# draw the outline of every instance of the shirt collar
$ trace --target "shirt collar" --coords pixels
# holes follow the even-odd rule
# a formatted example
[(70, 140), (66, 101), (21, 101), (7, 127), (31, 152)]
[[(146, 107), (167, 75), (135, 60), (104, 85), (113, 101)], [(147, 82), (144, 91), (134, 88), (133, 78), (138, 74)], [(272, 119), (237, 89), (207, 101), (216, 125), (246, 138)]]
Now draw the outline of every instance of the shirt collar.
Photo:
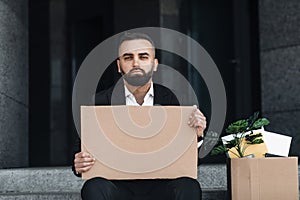
[[(153, 83), (152, 81), (150, 87), (150, 88), (148, 92), (146, 93), (145, 97), (150, 96), (154, 97), (152, 96), (154, 96)], [(127, 89), (127, 88), (125, 84), (124, 83), (125, 93), (125, 97), (129, 97), (134, 95)]]

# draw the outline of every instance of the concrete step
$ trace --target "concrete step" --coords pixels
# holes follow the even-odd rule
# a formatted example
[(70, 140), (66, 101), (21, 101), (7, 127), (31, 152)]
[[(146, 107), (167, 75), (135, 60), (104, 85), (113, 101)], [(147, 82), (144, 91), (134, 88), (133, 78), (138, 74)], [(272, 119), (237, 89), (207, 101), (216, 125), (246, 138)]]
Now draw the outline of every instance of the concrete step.
[[(24, 193), (4, 194), (0, 194), (0, 199), (3, 200), (42, 200), (40, 199), (47, 200), (81, 200), (80, 194), (78, 193), (74, 193), (68, 192), (70, 193), (59, 192), (57, 193), (53, 192), (51, 193)], [(226, 196), (226, 191), (217, 191), (211, 190), (209, 191), (203, 191), (203, 200), (224, 200)]]
[[(9, 169), (0, 169), (0, 200), (11, 200), (15, 199), (20, 200), (78, 200), (80, 199), (80, 191), (84, 181), (74, 175), (70, 167), (53, 167), (49, 168), (31, 168)], [(206, 164), (200, 166), (198, 170), (198, 181), (199, 181), (203, 191), (203, 200), (222, 200), (226, 199), (227, 182), (226, 167), (224, 164)]]
[(44, 192), (45, 193), (22, 193), (4, 194), (0, 194), (0, 199), (3, 200), (44, 200), (81, 200), (80, 196), (78, 193), (74, 193), (68, 192), (70, 193), (59, 192), (55, 193), (57, 192), (48, 193)]
[[(0, 199), (7, 200), (17, 199), (24, 200), (36, 200), (40, 199), (49, 200), (63, 200), (61, 199), (70, 200), (80, 200), (80, 190), (84, 181), (74, 175), (69, 167), (53, 167), (51, 168), (32, 168), (10, 169), (4, 169), (0, 170)], [(226, 169), (225, 165), (202, 165), (199, 170), (199, 175), (198, 179), (203, 190), (203, 199), (208, 200), (219, 200), (224, 199), (226, 191)]]
[(49, 200), (75, 200), (80, 199), (80, 189), (83, 185), (83, 181), (75, 176), (73, 174), (70, 167), (55, 167), (51, 168), (31, 168), (9, 169), (4, 169), (0, 170), (0, 199), (7, 200), (17, 199), (24, 200), (38, 200), (42, 199)]
[(73, 175), (70, 167), (55, 167), (51, 168), (31, 168), (9, 169), (4, 169), (0, 170), (0, 193), (36, 193), (51, 192), (78, 192), (82, 186), (83, 182), (81, 179)]

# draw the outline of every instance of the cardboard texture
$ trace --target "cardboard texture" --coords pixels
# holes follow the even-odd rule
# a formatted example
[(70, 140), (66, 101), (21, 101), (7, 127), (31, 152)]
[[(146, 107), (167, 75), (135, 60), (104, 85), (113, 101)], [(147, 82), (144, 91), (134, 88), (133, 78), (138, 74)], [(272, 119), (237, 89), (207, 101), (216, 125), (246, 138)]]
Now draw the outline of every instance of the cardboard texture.
[[(256, 158), (260, 158), (265, 157), (265, 153), (268, 153), (268, 149), (266, 144), (265, 142), (260, 144), (247, 144), (247, 143), (244, 138), (242, 142), (242, 147), (246, 149), (245, 150), (244, 155), (248, 155), (253, 154)], [(227, 152), (227, 156), (230, 158), (239, 158), (237, 150), (233, 147)], [(233, 135), (229, 135), (222, 137), (222, 140), (223, 144), (226, 144), (228, 140), (229, 141), (233, 139)], [(255, 134), (262, 133), (262, 134), (264, 133), (264, 129), (260, 129), (252, 131)], [(245, 135), (251, 134), (250, 133), (250, 132), (245, 133)], [(263, 139), (264, 141), (264, 136)], [(239, 135), (241, 135), (240, 133)]]
[(234, 200), (281, 200), (298, 200), (299, 196), (298, 191), (298, 161), (297, 157), (283, 157), (281, 158), (277, 157), (275, 158), (238, 158), (230, 159), (228, 167), (229, 172), (228, 176), (229, 178), (228, 187), (229, 187), (228, 191), (231, 191), (231, 199)]
[(82, 174), (82, 179), (89, 179), (95, 177), (102, 177), (115, 180), (128, 179), (145, 179), (186, 177), (197, 178), (197, 138), (194, 129), (189, 127), (187, 123), (190, 116), (194, 108), (191, 106), (179, 107), (181, 106), (81, 106), (81, 145), (82, 151), (86, 151), (92, 154), (96, 159), (94, 166), (87, 172)]
[[(265, 153), (268, 153), (268, 151), (267, 147), (265, 143), (257, 144), (247, 144), (247, 141), (244, 139), (243, 138), (242, 145), (244, 147), (246, 147), (246, 149), (244, 153), (244, 155), (247, 155), (254, 154), (255, 158), (261, 158), (265, 157)], [(229, 152), (228, 150), (228, 154), (230, 158), (240, 158), (237, 155), (239, 154), (235, 148), (231, 148)]]
[[(243, 140), (242, 145), (244, 147), (248, 146), (247, 147), (245, 151), (244, 155), (254, 154), (256, 158), (260, 158), (265, 157), (265, 153), (274, 154), (274, 155), (283, 156), (287, 157), (289, 152), (292, 137), (280, 134), (267, 131), (262, 127), (261, 129), (255, 130), (252, 132), (255, 134), (260, 133), (262, 134), (262, 138), (265, 142), (260, 144), (248, 145), (245, 140), (246, 139)], [(233, 158), (237, 158), (237, 151), (235, 148), (231, 148), (229, 152), (227, 153), (228, 157)], [(233, 135), (228, 135), (223, 137), (222, 136), (222, 140), (223, 144), (227, 144), (227, 141), (229, 141), (233, 139)], [(250, 132), (246, 132), (245, 135), (251, 134), (250, 133)], [(241, 135), (240, 133), (239, 136)]]

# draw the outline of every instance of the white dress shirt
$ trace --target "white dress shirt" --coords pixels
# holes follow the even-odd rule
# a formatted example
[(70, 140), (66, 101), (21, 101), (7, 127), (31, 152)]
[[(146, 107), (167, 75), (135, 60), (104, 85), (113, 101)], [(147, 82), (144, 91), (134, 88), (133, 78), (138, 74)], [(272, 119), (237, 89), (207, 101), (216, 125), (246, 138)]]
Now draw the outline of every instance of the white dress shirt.
[[(151, 82), (150, 88), (148, 92), (146, 94), (144, 98), (144, 102), (143, 102), (142, 106), (153, 106), (154, 102), (154, 95), (153, 86), (153, 82)], [(133, 94), (129, 91), (125, 85), (124, 84), (125, 92), (126, 105), (133, 106), (140, 106), (140, 104), (138, 104)]]

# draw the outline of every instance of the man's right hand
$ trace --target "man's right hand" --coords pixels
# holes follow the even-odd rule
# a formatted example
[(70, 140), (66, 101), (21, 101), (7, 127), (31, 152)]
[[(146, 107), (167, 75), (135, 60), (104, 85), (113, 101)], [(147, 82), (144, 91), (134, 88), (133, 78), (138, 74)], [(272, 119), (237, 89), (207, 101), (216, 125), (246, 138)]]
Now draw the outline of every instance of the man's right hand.
[(91, 157), (93, 156), (86, 152), (80, 152), (75, 154), (74, 163), (75, 170), (77, 174), (82, 174), (80, 173), (87, 172), (93, 166), (95, 162), (95, 158)]

